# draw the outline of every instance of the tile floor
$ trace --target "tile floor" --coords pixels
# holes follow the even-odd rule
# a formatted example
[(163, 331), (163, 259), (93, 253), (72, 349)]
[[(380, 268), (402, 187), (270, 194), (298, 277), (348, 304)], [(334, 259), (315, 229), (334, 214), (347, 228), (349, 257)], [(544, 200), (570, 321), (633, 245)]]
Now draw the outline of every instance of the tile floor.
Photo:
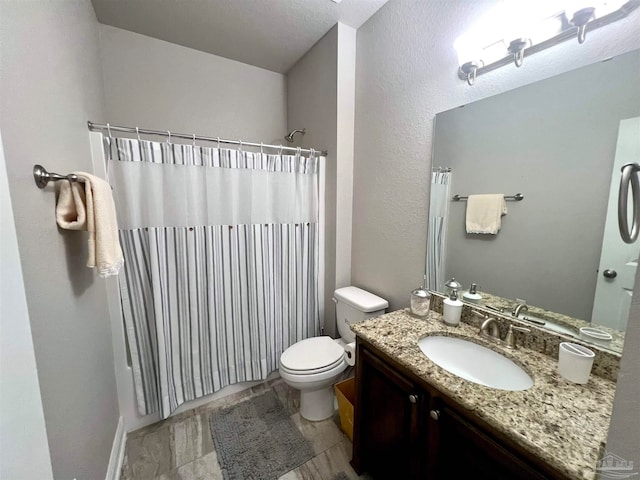
[(210, 411), (240, 402), (271, 388), (291, 414), (292, 420), (312, 446), (316, 456), (304, 464), (282, 476), (279, 480), (328, 480), (342, 471), (351, 479), (371, 478), (367, 476), (358, 477), (349, 464), (352, 450), (351, 440), (340, 430), (337, 412), (334, 418), (319, 422), (309, 422), (299, 415), (299, 392), (290, 388), (279, 378), (270, 381), (210, 403), (133, 432), (128, 435), (121, 480), (217, 480), (223, 478), (214, 448), (208, 420)]

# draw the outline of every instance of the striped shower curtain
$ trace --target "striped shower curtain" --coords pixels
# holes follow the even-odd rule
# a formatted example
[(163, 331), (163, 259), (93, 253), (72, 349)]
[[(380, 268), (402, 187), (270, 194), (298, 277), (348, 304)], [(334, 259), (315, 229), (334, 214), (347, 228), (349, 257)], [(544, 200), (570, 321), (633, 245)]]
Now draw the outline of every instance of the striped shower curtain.
[(446, 236), (448, 213), (450, 198), (451, 170), (447, 168), (438, 167), (433, 170), (431, 176), (431, 189), (428, 228), (427, 254), (426, 258), (427, 289), (437, 291), (444, 291), (445, 257)]
[(109, 179), (113, 187), (120, 227), (120, 238), (125, 258), (125, 270), (118, 281), (140, 415), (159, 411), (164, 419), (182, 403), (210, 394), (232, 383), (264, 379), (277, 368), (281, 353), (291, 344), (319, 333), (318, 294), (318, 158), (276, 155), (142, 140), (107, 138)]

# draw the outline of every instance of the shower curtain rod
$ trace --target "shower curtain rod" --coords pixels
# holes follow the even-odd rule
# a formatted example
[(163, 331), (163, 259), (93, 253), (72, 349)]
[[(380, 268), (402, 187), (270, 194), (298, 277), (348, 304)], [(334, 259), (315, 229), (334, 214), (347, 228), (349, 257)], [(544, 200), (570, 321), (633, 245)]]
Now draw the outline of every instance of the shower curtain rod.
[(220, 143), (241, 146), (264, 148), (268, 148), (285, 151), (310, 153), (314, 153), (318, 155), (325, 156), (329, 153), (325, 150), (320, 150), (291, 147), (280, 145), (276, 145), (248, 142), (244, 142), (240, 140), (234, 140), (224, 139), (217, 137), (209, 137), (192, 134), (176, 133), (168, 131), (162, 131), (146, 129), (135, 127), (126, 127), (107, 124), (100, 124), (89, 121), (87, 121), (88, 129), (92, 131), (100, 130), (124, 132), (128, 133), (150, 135), (154, 135), (166, 137), (170, 140), (173, 137), (196, 141), (196, 140)]

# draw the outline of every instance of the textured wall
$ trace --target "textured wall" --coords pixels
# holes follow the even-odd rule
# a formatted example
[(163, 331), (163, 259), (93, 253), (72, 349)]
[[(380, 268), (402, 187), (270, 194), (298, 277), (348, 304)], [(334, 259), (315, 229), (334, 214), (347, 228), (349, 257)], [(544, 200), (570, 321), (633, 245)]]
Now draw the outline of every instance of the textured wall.
[(335, 288), (336, 268), (336, 197), (337, 93), (337, 71), (338, 29), (336, 25), (303, 56), (287, 74), (288, 130), (306, 128), (306, 135), (296, 134), (294, 145), (328, 150), (325, 166), (325, 258), (324, 301), (326, 334), (335, 334), (334, 306), (331, 300)]
[(470, 27), (495, 1), (436, 0), (427, 2), (412, 0), (392, 0), (358, 30), (357, 50), (356, 105), (352, 270), (353, 283), (391, 300), (391, 310), (408, 306), (410, 290), (422, 281), (424, 270), (431, 159), (433, 120), (436, 113), (638, 48), (640, 44), (640, 12), (636, 11), (631, 17), (603, 29), (589, 33), (583, 45), (570, 41), (527, 58), (521, 68), (507, 66), (478, 78), (473, 88), (457, 78), (457, 60), (453, 45), (456, 38)]
[(111, 335), (104, 282), (86, 267), (87, 239), (85, 233), (57, 230), (54, 216), (55, 196), (53, 185), (39, 191), (34, 184), (31, 172), (34, 162), (56, 172), (91, 171), (92, 166), (86, 120), (104, 121), (102, 77), (99, 56), (97, 22), (89, 1), (73, 0), (51, 2), (38, 0), (26, 2), (2, 1), (0, 21), (0, 41), (2, 45), (0, 93), (1, 97), (0, 120), (20, 255), (54, 477), (61, 479), (93, 479), (104, 478), (119, 416), (114, 373)]
[(305, 136), (296, 135), (296, 145), (325, 149), (329, 152), (326, 161), (325, 214), (325, 249), (324, 312), (326, 334), (337, 335), (335, 320), (335, 305), (332, 301), (334, 290), (351, 284), (351, 250), (353, 171), (353, 134), (355, 99), (355, 76), (356, 30), (346, 25), (339, 23), (334, 27), (287, 73), (288, 113), (289, 129), (307, 128)]
[(281, 143), (286, 132), (286, 79), (284, 75), (109, 26), (100, 25), (100, 45), (104, 77), (107, 121), (113, 124), (134, 126), (242, 140), (250, 142)]

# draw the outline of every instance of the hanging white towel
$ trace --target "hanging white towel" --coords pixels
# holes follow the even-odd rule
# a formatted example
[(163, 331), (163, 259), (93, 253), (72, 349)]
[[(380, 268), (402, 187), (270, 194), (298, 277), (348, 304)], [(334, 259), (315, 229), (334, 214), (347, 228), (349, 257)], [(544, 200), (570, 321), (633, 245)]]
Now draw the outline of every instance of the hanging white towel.
[(501, 217), (507, 214), (507, 208), (504, 194), (482, 194), (480, 195), (470, 195), (467, 200), (466, 219), (466, 229), (467, 233), (482, 234), (497, 234), (501, 227)]
[(56, 207), (56, 221), (61, 228), (71, 230), (85, 230), (89, 233), (87, 267), (93, 268), (97, 267), (100, 278), (118, 274), (124, 263), (123, 256), (118, 237), (118, 228), (115, 208), (110, 185), (99, 177), (83, 172), (74, 172), (79, 178), (78, 182), (61, 181), (58, 201)]

